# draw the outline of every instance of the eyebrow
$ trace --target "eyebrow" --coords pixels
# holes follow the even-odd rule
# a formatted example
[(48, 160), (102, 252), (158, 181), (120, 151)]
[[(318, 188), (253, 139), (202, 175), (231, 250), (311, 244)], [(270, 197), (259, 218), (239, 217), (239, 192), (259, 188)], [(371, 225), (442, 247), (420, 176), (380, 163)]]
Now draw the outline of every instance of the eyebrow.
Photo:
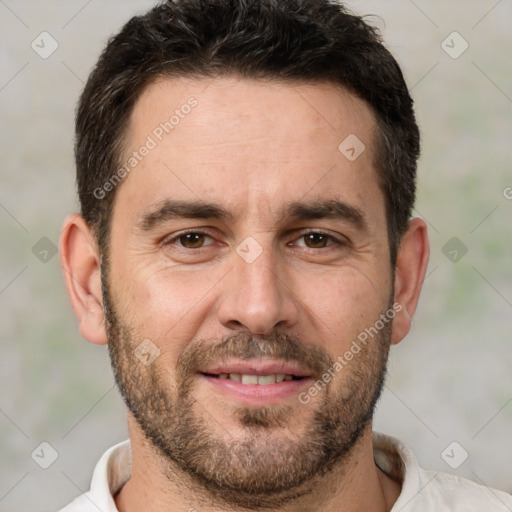
[(338, 200), (333, 199), (328, 201), (296, 202), (291, 203), (285, 207), (285, 216), (293, 220), (301, 220), (324, 219), (340, 220), (348, 222), (361, 231), (369, 232), (369, 224), (364, 213), (360, 208)]
[[(174, 219), (215, 219), (223, 221), (232, 221), (235, 215), (219, 204), (200, 200), (173, 200), (167, 199), (158, 204), (157, 207), (141, 215), (136, 226), (143, 231), (150, 231), (157, 226)], [(291, 221), (322, 219), (342, 220), (351, 224), (359, 230), (369, 232), (369, 224), (362, 210), (357, 207), (335, 199), (323, 201), (319, 200), (307, 202), (293, 202), (285, 206), (282, 214), (277, 218), (285, 218)]]
[(136, 225), (143, 231), (149, 231), (158, 225), (174, 219), (186, 218), (195, 219), (216, 219), (226, 221), (233, 219), (233, 215), (223, 207), (217, 204), (198, 200), (193, 201), (175, 200), (164, 200), (153, 210), (142, 215)]

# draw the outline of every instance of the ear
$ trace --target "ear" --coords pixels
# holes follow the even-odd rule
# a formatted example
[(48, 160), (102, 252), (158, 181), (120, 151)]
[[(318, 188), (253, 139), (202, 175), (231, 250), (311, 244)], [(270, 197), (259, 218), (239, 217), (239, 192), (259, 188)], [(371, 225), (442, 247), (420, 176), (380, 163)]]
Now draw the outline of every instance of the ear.
[(100, 344), (106, 344), (108, 340), (105, 325), (101, 287), (100, 257), (95, 238), (90, 228), (84, 219), (79, 214), (72, 214), (66, 218), (62, 229), (59, 244), (60, 259), (68, 293), (73, 308), (78, 320), (81, 335), (91, 343)]
[(415, 312), (424, 280), (429, 258), (429, 244), (426, 224), (422, 219), (416, 218), (411, 220), (399, 246), (395, 271), (395, 302), (401, 305), (393, 321), (392, 336), (392, 343), (397, 344), (407, 335), (411, 327), (412, 318)]

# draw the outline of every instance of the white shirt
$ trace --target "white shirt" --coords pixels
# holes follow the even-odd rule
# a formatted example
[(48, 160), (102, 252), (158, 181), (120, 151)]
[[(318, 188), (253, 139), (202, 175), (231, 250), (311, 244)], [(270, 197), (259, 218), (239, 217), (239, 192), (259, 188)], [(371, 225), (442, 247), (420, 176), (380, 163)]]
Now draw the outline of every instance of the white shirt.
[[(400, 482), (402, 486), (401, 494), (390, 512), (512, 512), (512, 496), (504, 492), (483, 486), (464, 478), (444, 473), (421, 469), (411, 450), (401, 442), (389, 436), (374, 432), (373, 439), (374, 459), (378, 467), (390, 477)], [(113, 497), (129, 479), (131, 474), (131, 442), (127, 440), (108, 449), (100, 459), (94, 471), (90, 490), (79, 497), (59, 512), (118, 512)]]

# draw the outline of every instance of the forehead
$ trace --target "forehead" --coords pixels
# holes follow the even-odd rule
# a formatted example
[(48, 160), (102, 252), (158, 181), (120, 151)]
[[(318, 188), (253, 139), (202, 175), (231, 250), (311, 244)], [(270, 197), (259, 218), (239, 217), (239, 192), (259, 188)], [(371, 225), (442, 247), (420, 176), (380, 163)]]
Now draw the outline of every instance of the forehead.
[(193, 200), (206, 197), (222, 204), (241, 216), (251, 211), (269, 211), (276, 217), (283, 211), (282, 205), (308, 197), (313, 200), (327, 196), (355, 203), (364, 208), (384, 206), (373, 164), (376, 127), (374, 114), (365, 102), (340, 87), (322, 83), (278, 83), (269, 81), (224, 77), (213, 79), (161, 78), (144, 90), (134, 106), (125, 143), (124, 161), (128, 176), (118, 192), (119, 198), (134, 212), (173, 197)]

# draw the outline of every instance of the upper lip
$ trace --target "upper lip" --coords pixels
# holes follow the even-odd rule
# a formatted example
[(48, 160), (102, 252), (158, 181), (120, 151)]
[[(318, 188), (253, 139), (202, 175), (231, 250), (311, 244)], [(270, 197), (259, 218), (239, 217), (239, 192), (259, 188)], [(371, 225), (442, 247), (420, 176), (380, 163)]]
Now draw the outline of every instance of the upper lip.
[(232, 361), (224, 362), (201, 371), (201, 373), (212, 374), (217, 375), (235, 373), (247, 375), (262, 375), (277, 374), (292, 375), (298, 377), (309, 377), (312, 373), (296, 364), (285, 361), (257, 359), (246, 361)]

